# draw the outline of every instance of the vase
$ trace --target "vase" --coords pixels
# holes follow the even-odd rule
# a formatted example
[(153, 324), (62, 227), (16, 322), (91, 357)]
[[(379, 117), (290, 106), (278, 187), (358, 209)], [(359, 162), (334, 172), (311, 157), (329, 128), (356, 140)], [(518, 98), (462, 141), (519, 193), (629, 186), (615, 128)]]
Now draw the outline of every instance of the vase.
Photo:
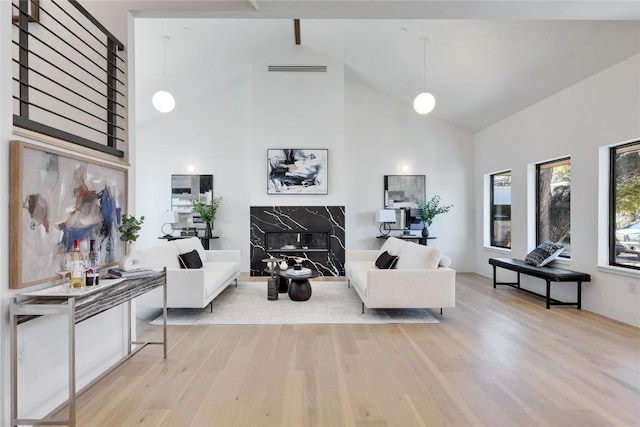
[(213, 237), (212, 230), (213, 228), (211, 223), (206, 223), (205, 233), (204, 236), (205, 238), (209, 238)]
[(426, 239), (429, 235), (429, 231), (426, 225), (425, 225), (422, 230), (422, 237)]

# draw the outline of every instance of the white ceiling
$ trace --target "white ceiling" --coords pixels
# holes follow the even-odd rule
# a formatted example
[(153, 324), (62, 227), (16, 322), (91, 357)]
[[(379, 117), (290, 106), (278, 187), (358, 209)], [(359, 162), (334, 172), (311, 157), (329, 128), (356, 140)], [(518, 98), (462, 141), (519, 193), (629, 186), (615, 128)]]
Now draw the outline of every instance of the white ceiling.
[[(171, 2), (123, 2), (129, 4), (145, 3), (146, 12), (137, 12), (135, 40), (136, 116), (139, 123), (160, 117), (146, 100), (162, 85), (162, 36), (167, 35), (172, 39), (167, 45), (167, 89), (176, 95), (177, 107), (210, 90), (214, 91), (237, 79), (249, 76), (252, 61), (286, 49), (295, 49), (292, 17), (301, 16), (302, 47), (344, 63), (349, 76), (361, 80), (407, 105), (410, 114), (412, 100), (423, 88), (423, 46), (420, 37), (427, 37), (427, 88), (437, 99), (436, 109), (431, 114), (469, 131), (480, 130), (526, 107), (640, 52), (640, 2), (597, 1), (577, 2), (566, 1), (456, 2), (378, 1), (323, 2), (314, 1), (264, 2), (233, 2), (240, 10), (230, 12), (229, 2), (218, 2), (216, 12), (202, 12), (202, 6), (213, 2), (196, 2), (200, 8), (197, 15), (192, 12), (159, 12), (152, 4), (159, 3), (166, 9)], [(440, 19), (411, 19), (428, 13)], [(443, 19), (458, 16), (483, 19)], [(343, 16), (351, 19), (331, 19)], [(398, 19), (379, 19), (387, 16)], [(360, 16), (370, 19), (352, 19)]]

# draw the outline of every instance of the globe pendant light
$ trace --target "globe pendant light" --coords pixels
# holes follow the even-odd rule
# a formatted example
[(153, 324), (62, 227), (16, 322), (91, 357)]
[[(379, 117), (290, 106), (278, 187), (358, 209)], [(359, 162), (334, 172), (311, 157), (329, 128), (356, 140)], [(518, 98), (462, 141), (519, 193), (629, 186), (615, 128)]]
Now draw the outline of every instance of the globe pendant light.
[(422, 38), (423, 44), (423, 78), (424, 76), (423, 85), (423, 92), (416, 96), (414, 100), (413, 106), (415, 111), (420, 114), (425, 115), (429, 113), (434, 109), (436, 101), (434, 96), (430, 93), (426, 91), (426, 44), (429, 40), (426, 38)]
[[(152, 103), (155, 108), (160, 112), (165, 113), (169, 112), (173, 110), (175, 106), (175, 100), (173, 96), (168, 92), (164, 90), (160, 90), (155, 93), (152, 98)], [(170, 39), (168, 36), (164, 36), (163, 39), (163, 89), (166, 88), (166, 42)]]

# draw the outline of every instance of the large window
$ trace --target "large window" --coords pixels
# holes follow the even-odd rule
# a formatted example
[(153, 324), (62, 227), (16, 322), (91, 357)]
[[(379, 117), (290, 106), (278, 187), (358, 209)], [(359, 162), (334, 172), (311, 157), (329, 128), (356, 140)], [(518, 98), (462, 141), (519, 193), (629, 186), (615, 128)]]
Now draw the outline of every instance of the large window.
[(570, 201), (571, 197), (571, 172), (570, 157), (536, 165), (537, 187), (537, 240), (536, 245), (546, 241), (550, 241), (565, 245), (565, 249), (560, 256), (569, 258), (572, 250), (570, 245), (571, 215)]
[(491, 246), (506, 248), (511, 248), (511, 170), (490, 175), (490, 204), (491, 208), (490, 217), (490, 238)]
[(610, 185), (610, 210), (610, 264), (631, 268), (640, 269), (640, 141), (629, 143), (611, 148)]

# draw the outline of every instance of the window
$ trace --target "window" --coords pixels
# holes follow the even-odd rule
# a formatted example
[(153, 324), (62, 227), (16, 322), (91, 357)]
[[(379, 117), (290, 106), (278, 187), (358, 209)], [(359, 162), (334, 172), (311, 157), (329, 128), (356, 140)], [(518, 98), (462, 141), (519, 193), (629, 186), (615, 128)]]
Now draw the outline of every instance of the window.
[(570, 220), (571, 171), (570, 158), (565, 158), (536, 165), (537, 222), (536, 233), (536, 245), (546, 241), (550, 241), (565, 245), (565, 249), (560, 256), (569, 258), (571, 253), (570, 240), (571, 218)]
[(490, 245), (496, 247), (511, 248), (511, 170), (499, 173), (493, 174), (490, 177)]
[(631, 268), (640, 269), (640, 140), (626, 144), (612, 147), (610, 153), (610, 227), (609, 264)]

